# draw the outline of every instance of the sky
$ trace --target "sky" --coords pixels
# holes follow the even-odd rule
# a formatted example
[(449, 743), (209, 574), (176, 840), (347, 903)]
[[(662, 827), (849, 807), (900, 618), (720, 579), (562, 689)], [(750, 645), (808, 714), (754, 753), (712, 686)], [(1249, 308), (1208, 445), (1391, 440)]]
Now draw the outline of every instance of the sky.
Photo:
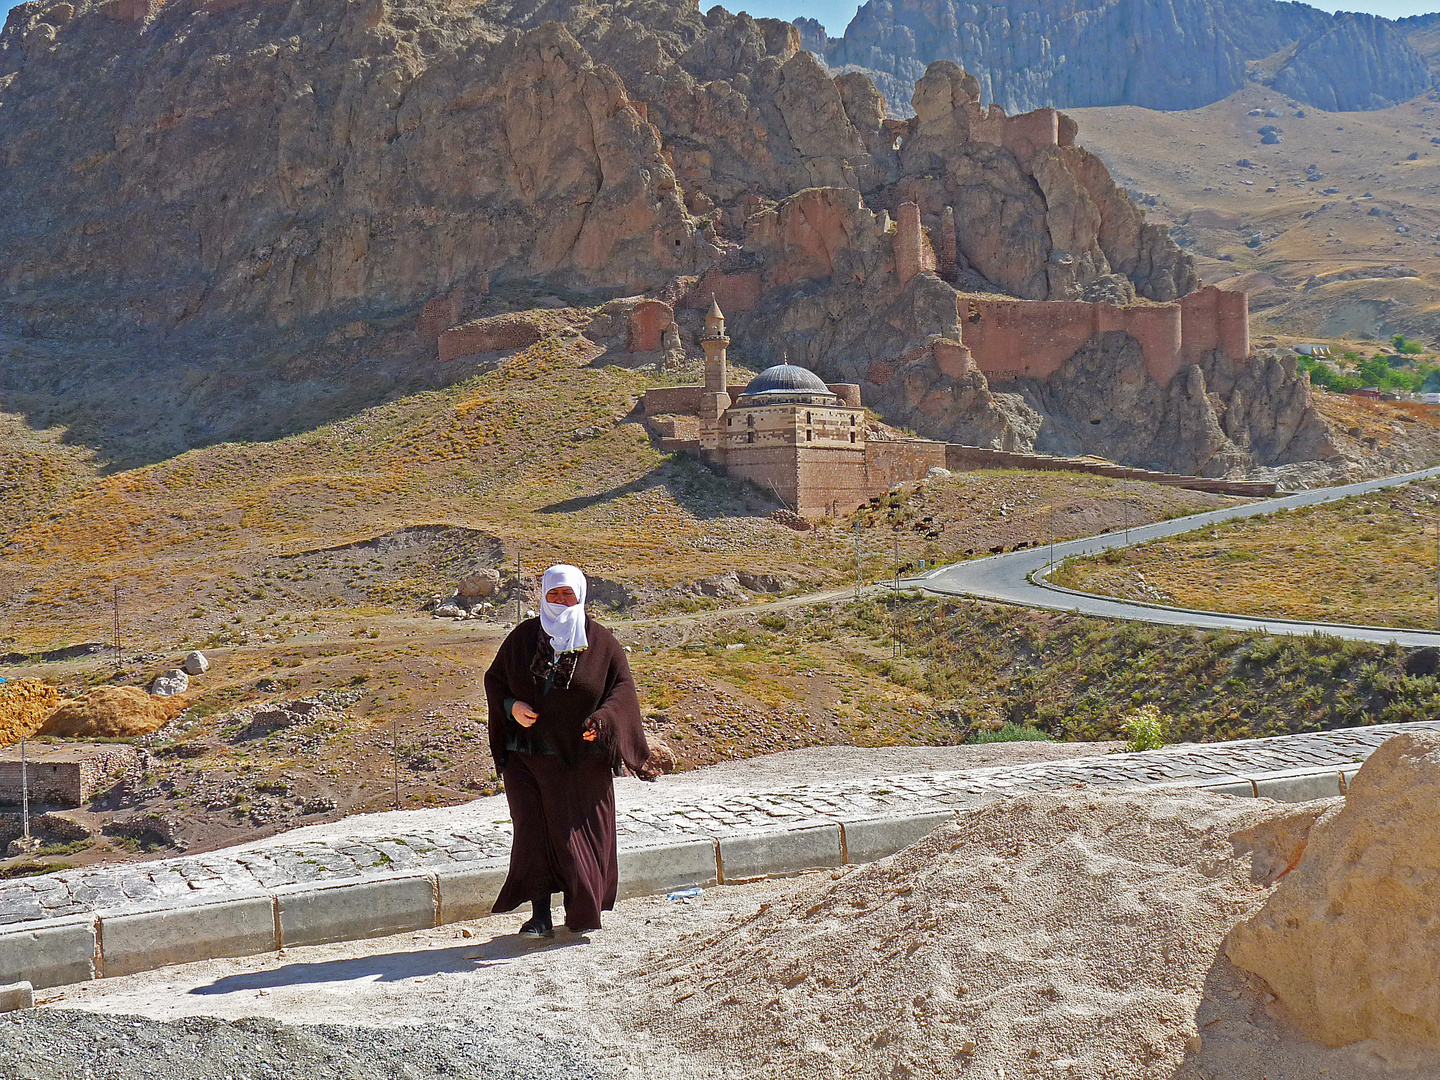
[[(727, 9), (748, 11), (751, 15), (791, 19), (803, 16), (816, 18), (824, 25), (831, 36), (840, 36), (858, 6), (854, 1), (838, 0), (719, 0)], [(1440, 9), (1440, 0), (1417, 2), (1413, 0), (1364, 0), (1338, 9), (1326, 3), (1315, 3), (1311, 5), (1327, 10), (1358, 10), (1396, 18)], [(16, 4), (13, 0), (0, 0), (0, 7), (7, 11)], [(701, 0), (702, 11), (712, 5), (713, 0)]]

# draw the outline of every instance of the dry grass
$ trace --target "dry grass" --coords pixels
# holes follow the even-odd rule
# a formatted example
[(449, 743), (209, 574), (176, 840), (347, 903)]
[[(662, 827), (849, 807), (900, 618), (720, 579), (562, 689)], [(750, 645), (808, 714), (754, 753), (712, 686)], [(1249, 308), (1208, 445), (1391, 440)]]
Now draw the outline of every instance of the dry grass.
[(1435, 627), (1437, 620), (1437, 484), (1423, 483), (1396, 490), (1355, 497), (1339, 503), (1227, 524), (1099, 557), (1068, 562), (1056, 575), (1057, 582), (1071, 588), (1187, 607), (1262, 616), (1408, 627)]

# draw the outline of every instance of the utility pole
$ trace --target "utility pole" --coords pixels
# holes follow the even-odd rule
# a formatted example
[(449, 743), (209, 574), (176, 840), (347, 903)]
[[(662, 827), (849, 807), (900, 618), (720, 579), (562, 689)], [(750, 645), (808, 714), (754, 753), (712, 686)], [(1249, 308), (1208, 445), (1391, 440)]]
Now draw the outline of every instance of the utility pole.
[(400, 809), (399, 786), (398, 737), (398, 711), (392, 718), (392, 751), (394, 798), (394, 809)]
[(21, 768), (22, 790), (22, 827), (24, 840), (28, 846), (30, 838), (28, 783), (28, 768), (26, 740), (22, 734), (21, 743)]
[(1122, 502), (1124, 517), (1125, 541), (1127, 547), (1129, 543), (1129, 509), (1130, 503), (1128, 498)]
[(1053, 572), (1055, 548), (1055, 506), (1053, 500), (1050, 507), (1050, 557), (1049, 561), (1051, 570)]
[(892, 593), (892, 625), (893, 643), (892, 656), (898, 659), (902, 654), (902, 649), (899, 632), (899, 614), (898, 595), (900, 575), (900, 559), (898, 539), (898, 533), (894, 539), (894, 575)]
[(855, 598), (858, 603), (861, 596), (863, 586), (861, 570), (860, 540), (861, 526), (857, 516), (854, 529), (854, 551), (856, 587)]
[(113, 596), (113, 632), (115, 652), (115, 657), (117, 665), (121, 663), (122, 650), (119, 605), (119, 587), (117, 583), (114, 587)]
[(521, 542), (517, 540), (516, 547), (517, 586), (516, 605), (517, 603), (516, 624), (518, 626), (523, 618), (523, 588), (522, 565)]

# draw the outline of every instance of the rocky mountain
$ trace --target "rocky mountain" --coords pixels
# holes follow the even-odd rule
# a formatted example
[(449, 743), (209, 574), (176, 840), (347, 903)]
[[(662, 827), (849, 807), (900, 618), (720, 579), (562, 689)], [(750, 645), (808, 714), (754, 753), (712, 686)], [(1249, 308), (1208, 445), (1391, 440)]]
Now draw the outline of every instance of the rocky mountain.
[[(1076, 123), (1055, 113), (1012, 119), (981, 105), (982, 81), (950, 60), (930, 63), (907, 96), (912, 116), (898, 119), (872, 81), (858, 71), (834, 76), (802, 44), (801, 27), (713, 8), (703, 16), (682, 0), (504, 0), (462, 9), (432, 0), (78, 0), (31, 0), (11, 11), (0, 39), (0, 246), (0, 333), (108, 349), (95, 377), (143, 354), (157, 380), (175, 368), (247, 371), (206, 403), (205, 439), (248, 429), (259, 379), (312, 380), (318, 399), (344, 383), (376, 384), (376, 364), (432, 365), (440, 329), (499, 314), (511, 344), (565, 328), (625, 357), (625, 313), (643, 294), (672, 301), (716, 287), (748, 296), (732, 313), (737, 358), (760, 367), (788, 354), (832, 377), (862, 382), (867, 401), (922, 433), (1023, 448), (1064, 430), (1066, 397), (992, 392), (980, 373), (948, 374), (937, 361), (936, 343), (960, 341), (957, 289), (1037, 300), (1173, 301), (1198, 287), (1193, 263), (1076, 141)], [(1187, 378), (1204, 447), (1152, 424), (1148, 440), (1116, 440), (1116, 451), (1139, 461), (1215, 471), (1289, 459), (1289, 442), (1256, 453), (1248, 436), (1215, 433), (1226, 406), (1197, 367)], [(37, 367), (22, 349), (0, 364), (0, 402), (97, 393), (80, 356)], [(893, 220), (902, 204), (916, 204), (939, 273), (898, 274)], [(574, 313), (553, 324), (521, 314), (561, 306)]]
[[(1303, 4), (1261, 0), (1088, 0), (1078, 4), (1044, 0), (1011, 0), (994, 4), (962, 0), (915, 0), (901, 5), (888, 0), (868, 0), (839, 38), (827, 40), (823, 57), (832, 67), (867, 71), (891, 100), (903, 101), (905, 88), (935, 59), (953, 59), (978, 76), (984, 101), (998, 102), (1013, 112), (1048, 106), (1067, 108), (1127, 104), (1157, 109), (1191, 109), (1223, 98), (1244, 86), (1250, 76), (1264, 79), (1309, 105), (1339, 110), (1379, 108), (1420, 94), (1431, 84), (1425, 63), (1397, 24), (1372, 16), (1343, 13), (1334, 16)], [(1258, 62), (1272, 56), (1283, 65), (1272, 78)]]

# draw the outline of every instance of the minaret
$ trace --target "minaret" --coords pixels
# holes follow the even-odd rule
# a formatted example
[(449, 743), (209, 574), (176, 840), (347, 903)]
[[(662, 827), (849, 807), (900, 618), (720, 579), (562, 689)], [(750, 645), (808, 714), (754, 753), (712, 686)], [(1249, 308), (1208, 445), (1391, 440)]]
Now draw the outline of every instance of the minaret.
[(730, 340), (725, 333), (724, 315), (712, 293), (712, 303), (706, 318), (706, 331), (701, 343), (705, 353), (705, 393), (710, 394), (726, 394), (728, 387), (728, 380), (726, 351)]
[(726, 336), (723, 313), (712, 293), (712, 303), (706, 318), (706, 331), (700, 342), (705, 351), (704, 372), (704, 388), (700, 403), (700, 439), (702, 452), (713, 461), (723, 465), (724, 415), (732, 403), (728, 393), (728, 377), (726, 352), (730, 339)]

